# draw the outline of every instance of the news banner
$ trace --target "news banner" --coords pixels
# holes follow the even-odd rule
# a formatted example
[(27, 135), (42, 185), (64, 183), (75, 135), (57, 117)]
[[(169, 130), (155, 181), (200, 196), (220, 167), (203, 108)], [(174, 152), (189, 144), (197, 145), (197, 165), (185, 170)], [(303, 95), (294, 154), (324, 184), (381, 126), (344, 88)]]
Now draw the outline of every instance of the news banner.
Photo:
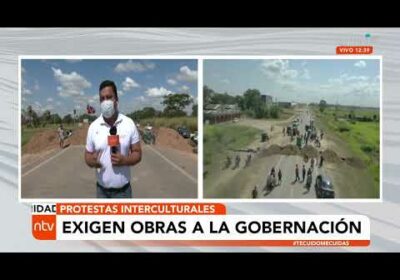
[(167, 203), (163, 204), (155, 203), (57, 203), (55, 204), (32, 204), (32, 233), (35, 238), (41, 240), (122, 240), (155, 241), (159, 244), (177, 244), (191, 246), (310, 246), (337, 247), (370, 246), (370, 223), (368, 217), (361, 215), (229, 215), (223, 203)]

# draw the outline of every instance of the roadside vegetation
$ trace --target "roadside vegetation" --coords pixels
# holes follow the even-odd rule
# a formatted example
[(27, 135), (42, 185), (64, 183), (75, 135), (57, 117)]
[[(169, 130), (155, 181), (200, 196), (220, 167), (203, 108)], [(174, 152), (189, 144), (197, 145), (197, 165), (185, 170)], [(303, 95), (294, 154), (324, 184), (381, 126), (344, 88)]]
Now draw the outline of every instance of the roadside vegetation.
[(379, 121), (380, 117), (378, 108), (366, 108), (343, 106), (328, 106), (320, 103), (318, 106), (314, 104), (313, 109), (314, 113), (324, 125), (326, 130), (337, 135), (347, 143), (354, 154), (364, 161), (373, 177), (376, 184), (376, 190), (379, 194), (380, 145), (380, 125)]

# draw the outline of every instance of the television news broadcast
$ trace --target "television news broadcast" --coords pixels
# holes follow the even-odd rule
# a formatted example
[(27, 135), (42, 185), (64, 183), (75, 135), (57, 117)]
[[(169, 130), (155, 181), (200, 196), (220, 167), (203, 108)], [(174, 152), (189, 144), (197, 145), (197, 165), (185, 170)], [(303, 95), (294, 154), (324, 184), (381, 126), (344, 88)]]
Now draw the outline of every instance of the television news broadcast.
[[(400, 162), (399, 117), (400, 59), (399, 54), (400, 28), (311, 28), (162, 28), (90, 29), (81, 36), (78, 29), (0, 30), (4, 63), (0, 65), (0, 85), (4, 100), (0, 105), (0, 185), (2, 221), (7, 224), (0, 240), (0, 251), (9, 252), (347, 252), (400, 252), (400, 219), (397, 214), (400, 206), (399, 166)], [(7, 41), (19, 37), (17, 52)], [(66, 48), (62, 40), (74, 36), (74, 43)], [(96, 41), (87, 54), (88, 41)]]

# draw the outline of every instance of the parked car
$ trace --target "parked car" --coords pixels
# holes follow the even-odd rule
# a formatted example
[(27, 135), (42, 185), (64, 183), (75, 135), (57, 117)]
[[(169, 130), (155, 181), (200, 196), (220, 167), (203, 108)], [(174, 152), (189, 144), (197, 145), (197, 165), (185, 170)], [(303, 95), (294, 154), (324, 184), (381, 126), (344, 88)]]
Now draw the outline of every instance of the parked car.
[(178, 127), (178, 129), (177, 130), (180, 135), (185, 138), (190, 138), (190, 133), (189, 129), (183, 126), (182, 127)]
[(190, 135), (190, 139), (197, 145), (198, 143), (198, 132), (196, 131)]
[(335, 193), (331, 179), (329, 177), (319, 174), (316, 178), (315, 185), (315, 189), (317, 198), (335, 198)]

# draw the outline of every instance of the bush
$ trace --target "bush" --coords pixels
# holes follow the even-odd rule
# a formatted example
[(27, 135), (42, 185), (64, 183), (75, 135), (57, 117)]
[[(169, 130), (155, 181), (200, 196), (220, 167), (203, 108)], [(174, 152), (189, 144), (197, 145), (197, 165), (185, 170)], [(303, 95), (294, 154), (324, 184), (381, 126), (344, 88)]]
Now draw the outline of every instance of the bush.
[(249, 116), (247, 117), (255, 118), (255, 112), (252, 110), (248, 110), (250, 109), (244, 111), (245, 115)]
[(221, 130), (216, 130), (215, 132), (214, 130), (214, 135), (216, 140), (218, 141), (216, 142), (222, 142), (224, 134)]
[(346, 132), (350, 131), (350, 128), (348, 127), (343, 127), (345, 126), (341, 127), (338, 128), (339, 132)]
[(367, 153), (370, 153), (374, 151), (374, 147), (369, 145), (362, 145), (361, 148), (361, 150)]
[(143, 126), (144, 126), (148, 123), (149, 123), (155, 127), (166, 127), (171, 128), (176, 130), (179, 126), (186, 126), (191, 132), (196, 131), (197, 131), (198, 127), (197, 126), (197, 118), (193, 117), (183, 117), (167, 118), (159, 117), (161, 118), (157, 118), (145, 119), (139, 120), (139, 123)]
[(260, 107), (261, 108), (256, 108), (255, 113), (255, 117), (258, 119), (263, 118), (265, 113), (265, 112), (264, 108)]
[(210, 165), (212, 160), (212, 153), (208, 151), (207, 151), (203, 154), (205, 155), (204, 158), (204, 164), (206, 165)]
[(272, 106), (270, 109), (270, 113), (271, 117), (275, 119), (279, 118), (279, 107), (277, 106)]
[(345, 122), (341, 122), (338, 126), (338, 131), (341, 132), (347, 132), (351, 130), (350, 126), (346, 123)]

